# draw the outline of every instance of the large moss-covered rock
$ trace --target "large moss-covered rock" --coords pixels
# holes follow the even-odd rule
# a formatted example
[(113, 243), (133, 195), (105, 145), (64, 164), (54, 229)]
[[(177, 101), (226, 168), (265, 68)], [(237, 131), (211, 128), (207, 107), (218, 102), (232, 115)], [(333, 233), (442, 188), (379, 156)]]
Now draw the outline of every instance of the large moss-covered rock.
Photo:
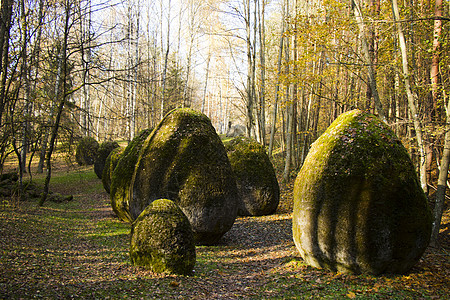
[(95, 158), (94, 165), (94, 171), (99, 179), (102, 179), (102, 175), (106, 160), (112, 150), (119, 147), (118, 143), (114, 141), (104, 141), (99, 147)]
[(195, 244), (192, 229), (188, 219), (177, 205), (173, 201), (165, 199), (160, 199), (151, 203), (139, 216), (132, 224), (131, 235), (130, 257), (133, 265), (143, 266), (157, 273), (169, 273), (187, 275), (191, 273), (196, 262)]
[(132, 186), (132, 198), (129, 203), (131, 216), (134, 220), (153, 200), (164, 198), (170, 199), (177, 203), (188, 218), (193, 228), (195, 239), (198, 244), (215, 244), (232, 226), (237, 214), (237, 207), (238, 193), (234, 176), (224, 146), (208, 118), (202, 114), (190, 109), (177, 109), (168, 113), (147, 139), (142, 149), (136, 168)]
[(94, 138), (90, 137), (83, 137), (79, 142), (76, 149), (76, 162), (80, 165), (90, 165), (94, 164), (95, 158), (96, 157), (99, 146), (99, 144)]
[(116, 147), (118, 148), (113, 149), (110, 153), (106, 159), (104, 168), (103, 169), (102, 178), (101, 176), (103, 186), (106, 192), (109, 194), (110, 192), (111, 181), (113, 172), (124, 150), (124, 148), (120, 147)]
[(346, 272), (379, 274), (384, 273), (405, 273), (419, 260), (428, 245), (431, 231), (431, 217), (426, 198), (421, 188), (413, 165), (406, 150), (390, 128), (376, 117), (358, 110), (354, 110), (341, 115), (312, 146), (295, 182), (294, 193), (293, 236), (295, 244), (305, 261), (313, 266)]
[(153, 129), (147, 129), (142, 131), (130, 142), (121, 155), (116, 167), (113, 172), (111, 178), (110, 193), (111, 205), (113, 210), (120, 219), (127, 222), (131, 222), (135, 219), (131, 218), (129, 209), (130, 187), (136, 164), (138, 160), (139, 153), (145, 140), (151, 133)]
[(239, 207), (238, 214), (245, 216), (251, 215), (256, 216), (266, 215), (274, 213), (279, 203), (280, 191), (274, 168), (263, 146), (251, 139), (243, 137), (237, 137), (227, 143), (226, 148), (227, 152), (233, 171), (236, 176), (236, 179), (241, 201)]

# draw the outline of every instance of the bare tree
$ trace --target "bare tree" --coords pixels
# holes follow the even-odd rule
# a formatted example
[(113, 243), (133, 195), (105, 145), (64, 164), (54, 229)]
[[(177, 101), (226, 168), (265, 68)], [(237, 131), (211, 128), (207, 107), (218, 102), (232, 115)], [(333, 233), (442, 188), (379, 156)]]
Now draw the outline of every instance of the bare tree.
[(1, 8), (0, 23), (0, 128), (3, 124), (3, 115), (5, 107), (7, 100), (6, 93), (8, 73), (9, 61), (9, 56), (10, 36), (12, 13), (13, 6), (14, 0), (2, 0), (0, 10)]
[[(72, 5), (70, 0), (66, 0), (64, 4), (65, 13), (64, 32), (63, 38), (61, 42), (62, 44), (61, 50), (58, 56), (58, 65), (55, 83), (55, 100), (58, 104), (55, 120), (52, 127), (51, 138), (49, 143), (49, 147), (46, 158), (46, 166), (47, 172), (44, 184), (44, 189), (38, 205), (42, 206), (46, 200), (48, 195), (52, 169), (51, 160), (53, 153), (63, 111), (67, 96), (65, 88), (66, 88), (67, 46), (70, 27), (71, 7)], [(59, 90), (62, 85), (63, 91)]]

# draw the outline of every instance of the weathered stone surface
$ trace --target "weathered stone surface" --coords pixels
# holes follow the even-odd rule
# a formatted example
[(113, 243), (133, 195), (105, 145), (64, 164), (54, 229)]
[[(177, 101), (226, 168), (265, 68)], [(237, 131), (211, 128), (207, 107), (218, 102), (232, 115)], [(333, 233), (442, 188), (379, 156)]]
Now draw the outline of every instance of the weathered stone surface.
[(94, 165), (94, 171), (99, 179), (102, 179), (102, 176), (103, 170), (105, 166), (105, 162), (112, 150), (119, 147), (118, 143), (114, 141), (104, 141), (99, 147), (95, 158)]
[(93, 138), (91, 137), (86, 137), (81, 139), (77, 146), (76, 151), (76, 162), (80, 165), (90, 165), (94, 164), (95, 158), (96, 157), (99, 146), (98, 142)]
[(238, 210), (238, 214), (244, 216), (250, 215), (255, 216), (267, 215), (274, 213), (279, 203), (280, 191), (274, 168), (263, 146), (251, 139), (243, 137), (237, 137), (226, 144), (227, 153), (236, 179), (241, 201)]
[(226, 134), (227, 137), (232, 137), (245, 136), (246, 131), (246, 127), (240, 124), (235, 124), (233, 125), (229, 124), (229, 127)]
[(125, 149), (121, 147), (117, 147), (112, 150), (106, 159), (105, 163), (105, 167), (103, 169), (102, 178), (101, 176), (103, 186), (105, 190), (108, 194), (110, 193), (110, 189), (112, 176), (114, 170), (117, 165), (120, 158), (124, 150)]
[(223, 234), (231, 228), (237, 215), (237, 207), (238, 193), (234, 176), (224, 146), (208, 118), (202, 114), (190, 109), (177, 109), (168, 113), (147, 139), (142, 149), (136, 168), (132, 186), (132, 199), (130, 199), (130, 212), (133, 219), (137, 217), (152, 201), (162, 198), (170, 199), (177, 203), (188, 218), (192, 226), (197, 244), (215, 244)]
[(296, 180), (294, 190), (293, 234), (294, 242), (305, 261), (313, 266), (346, 272), (379, 274), (384, 273), (405, 273), (418, 261), (428, 245), (431, 231), (431, 217), (426, 198), (421, 188), (413, 165), (406, 150), (390, 128), (374, 116), (360, 111), (354, 110), (340, 116), (313, 145)]
[(195, 244), (192, 229), (188, 219), (177, 205), (173, 201), (165, 199), (160, 199), (152, 202), (139, 216), (132, 224), (131, 235), (130, 257), (133, 264), (145, 267), (157, 273), (169, 273), (187, 275), (191, 273), (196, 262)]
[(130, 191), (130, 187), (136, 164), (138, 160), (139, 153), (145, 140), (151, 133), (153, 129), (146, 129), (141, 132), (130, 142), (121, 155), (116, 167), (113, 172), (111, 178), (110, 193), (111, 205), (113, 210), (120, 219), (127, 222), (132, 222), (133, 220), (130, 215), (129, 207)]

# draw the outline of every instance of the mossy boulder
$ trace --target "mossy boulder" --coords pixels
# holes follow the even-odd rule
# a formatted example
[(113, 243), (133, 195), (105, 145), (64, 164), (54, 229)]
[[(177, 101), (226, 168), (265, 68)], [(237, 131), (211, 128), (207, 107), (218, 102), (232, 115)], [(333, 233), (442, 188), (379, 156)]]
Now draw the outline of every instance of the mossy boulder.
[(279, 204), (280, 190), (274, 168), (263, 146), (258, 143), (254, 140), (244, 137), (237, 137), (227, 143), (226, 148), (229, 159), (236, 179), (241, 201), (239, 205), (238, 214), (244, 216), (258, 216), (271, 214), (275, 212)]
[(154, 200), (164, 198), (173, 200), (182, 210), (188, 218), (193, 228), (195, 240), (199, 244), (214, 244), (231, 228), (237, 215), (238, 193), (236, 182), (225, 148), (210, 121), (205, 115), (190, 109), (177, 109), (168, 113), (147, 139), (141, 151), (134, 175), (131, 192), (133, 196), (129, 204), (131, 216), (134, 220)]
[(152, 270), (157, 273), (168, 273), (184, 275), (191, 274), (196, 262), (196, 257), (195, 244), (192, 229), (188, 219), (177, 205), (173, 201), (166, 199), (160, 199), (152, 202), (139, 216), (132, 224), (131, 235), (130, 257), (133, 265), (142, 266)]
[(384, 273), (405, 273), (419, 260), (429, 243), (432, 222), (427, 200), (419, 183), (414, 167), (406, 150), (392, 130), (375, 116), (358, 110), (354, 110), (341, 115), (312, 146), (295, 182), (294, 191), (293, 236), (295, 244), (304, 260), (312, 266), (343, 272), (379, 274)]
[(109, 195), (110, 192), (111, 180), (113, 172), (118, 163), (119, 160), (124, 150), (125, 149), (121, 147), (117, 147), (112, 150), (106, 159), (105, 163), (105, 167), (103, 169), (102, 178), (101, 176), (103, 186), (105, 190)]
[(133, 220), (130, 215), (129, 209), (130, 187), (136, 164), (138, 160), (139, 153), (145, 140), (151, 133), (153, 129), (145, 129), (138, 134), (128, 145), (124, 150), (111, 176), (110, 195), (112, 209), (121, 220), (128, 222), (132, 222)]
[(102, 179), (102, 175), (106, 160), (112, 150), (119, 147), (118, 143), (114, 141), (105, 141), (99, 146), (96, 157), (95, 156), (94, 167), (94, 171), (99, 179)]
[(94, 164), (97, 153), (99, 146), (99, 144), (94, 138), (90, 137), (83, 137), (79, 142), (76, 149), (76, 161), (80, 166), (87, 165), (92, 165)]

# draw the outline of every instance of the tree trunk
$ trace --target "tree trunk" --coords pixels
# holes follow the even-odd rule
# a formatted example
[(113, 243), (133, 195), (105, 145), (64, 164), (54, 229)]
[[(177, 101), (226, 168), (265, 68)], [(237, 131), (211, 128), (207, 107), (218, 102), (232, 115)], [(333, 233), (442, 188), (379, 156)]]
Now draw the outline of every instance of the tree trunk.
[(266, 141), (265, 118), (265, 70), (265, 28), (265, 1), (263, 0), (261, 5), (259, 1), (258, 2), (258, 7), (261, 6), (260, 11), (259, 32), (259, 36), (261, 48), (260, 51), (260, 65), (261, 63), (260, 70), (261, 74), (260, 101), (260, 131), (261, 141), (262, 145), (266, 146)]
[(252, 74), (253, 66), (254, 62), (252, 58), (251, 32), (250, 25), (251, 21), (250, 16), (250, 0), (245, 0), (245, 11), (246, 21), (245, 19), (246, 27), (246, 34), (247, 56), (247, 82), (246, 95), (247, 99), (246, 106), (246, 118), (247, 136), (251, 138), (251, 132), (253, 124), (253, 87)]
[[(161, 110), (160, 119), (162, 120), (164, 116), (165, 95), (166, 85), (166, 77), (168, 65), (168, 57), (170, 49), (170, 12), (171, 0), (169, 0), (168, 4), (169, 8), (168, 17), (167, 28), (166, 47), (164, 57), (164, 63), (162, 79), (162, 85), (161, 106)], [(162, 0), (161, 1), (161, 31), (162, 29), (162, 21), (163, 7)], [(163, 44), (162, 38), (163, 38), (161, 33), (161, 48)]]
[(22, 182), (22, 177), (24, 172), (26, 172), (26, 160), (28, 149), (29, 140), (30, 122), (29, 120), (31, 112), (31, 98), (30, 94), (31, 92), (30, 88), (29, 67), (27, 53), (28, 37), (27, 14), (25, 10), (25, 0), (20, 0), (21, 20), (21, 24), (22, 28), (21, 32), (22, 44), (22, 63), (21, 74), (24, 84), (24, 90), (25, 88), (24, 97), (25, 102), (24, 113), (24, 119), (22, 123), (22, 147), (20, 153), (20, 162), (19, 166), (20, 172), (20, 182)]
[[(293, 122), (293, 118), (294, 106), (290, 97), (290, 84), (288, 79), (285, 84), (286, 86), (285, 96), (286, 110), (286, 128), (285, 132), (286, 136), (286, 146), (285, 165), (283, 173), (283, 181), (288, 182), (291, 169), (292, 152), (292, 137), (294, 130)], [(285, 76), (289, 77), (290, 68), (289, 67), (290, 54), (289, 56), (290, 47), (289, 38), (287, 38), (285, 48)], [(285, 0), (286, 12), (289, 8), (289, 0)], [(287, 12), (287, 18), (289, 18), (289, 13)]]
[(207, 89), (209, 73), (209, 68), (211, 57), (211, 44), (208, 51), (207, 64), (206, 63), (205, 81), (204, 88), (202, 101), (201, 110), (202, 113), (205, 113), (205, 109), (206, 99)]
[[(55, 102), (59, 101), (56, 118), (53, 126), (52, 127), (52, 132), (46, 159), (47, 172), (45, 180), (44, 185), (42, 196), (39, 202), (39, 206), (42, 206), (46, 200), (49, 192), (49, 185), (51, 177), (51, 159), (55, 144), (56, 139), (58, 132), (61, 117), (66, 99), (65, 90), (66, 71), (67, 59), (66, 55), (69, 30), (69, 22), (71, 10), (70, 5), (71, 5), (69, 0), (66, 0), (65, 7), (65, 21), (64, 34), (63, 45), (58, 61), (58, 65), (57, 74), (55, 82)], [(61, 94), (60, 87), (63, 83), (63, 90)]]
[(420, 168), (420, 179), (422, 188), (426, 194), (428, 189), (426, 178), (426, 157), (425, 153), (423, 140), (422, 135), (422, 127), (419, 119), (414, 96), (411, 89), (410, 81), (410, 77), (408, 68), (408, 64), (406, 44), (405, 39), (401, 26), (399, 13), (398, 9), (397, 0), (393, 0), (392, 4), (392, 8), (394, 17), (394, 21), (396, 22), (399, 41), (402, 60), (403, 75), (408, 102), (408, 106), (412, 116), (418, 146), (420, 161), (419, 170)]
[(365, 63), (367, 64), (368, 74), (371, 92), (374, 100), (375, 107), (380, 117), (384, 121), (386, 121), (385, 113), (380, 99), (377, 87), (375, 73), (373, 63), (370, 55), (368, 42), (367, 39), (366, 27), (364, 22), (360, 8), (356, 0), (352, 0), (352, 4), (355, 16), (361, 35), (362, 42), (362, 46), (364, 57)]
[(433, 225), (431, 239), (431, 245), (437, 248), (438, 244), (438, 238), (442, 216), (443, 215), (445, 199), (445, 195), (447, 184), (448, 175), (450, 160), (450, 99), (447, 104), (446, 119), (446, 131), (445, 136), (444, 149), (443, 154), (441, 160), (441, 167), (439, 171), (438, 186), (437, 186), (435, 206), (433, 212)]
[(6, 97), (6, 82), (8, 77), (9, 51), (10, 34), (12, 13), (13, 0), (2, 0), (0, 6), (1, 4), (0, 19), (0, 127), (2, 126), (3, 118), (3, 114), (7, 100)]
[(278, 101), (280, 85), (281, 67), (284, 40), (285, 24), (285, 10), (283, 4), (282, 25), (280, 36), (279, 49), (278, 53), (277, 68), (277, 80), (275, 90), (275, 97), (272, 114), (272, 124), (271, 128), (269, 145), (268, 154), (271, 158), (273, 151), (274, 141), (276, 128), (276, 124), (278, 105)]
[(442, 33), (442, 20), (438, 18), (443, 16), (443, 4), (442, 0), (436, 0), (435, 7), (435, 17), (438, 17), (434, 21), (433, 46), (433, 53), (431, 67), (430, 72), (431, 86), (432, 98), (434, 103), (436, 104), (439, 98), (439, 67), (440, 55), (441, 43), (440, 41)]

